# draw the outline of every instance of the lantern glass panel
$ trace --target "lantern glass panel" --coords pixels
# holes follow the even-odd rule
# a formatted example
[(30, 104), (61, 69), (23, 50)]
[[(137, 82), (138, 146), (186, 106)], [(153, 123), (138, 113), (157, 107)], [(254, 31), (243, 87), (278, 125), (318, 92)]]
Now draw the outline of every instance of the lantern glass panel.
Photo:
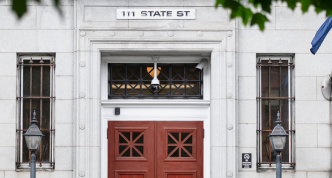
[(25, 136), (26, 141), (28, 149), (31, 150), (38, 150), (40, 144), (41, 138), (41, 136)]
[(274, 136), (276, 135), (270, 137), (270, 138), (272, 146), (274, 150), (279, 151), (280, 149), (280, 151), (284, 149), (286, 141), (286, 136)]

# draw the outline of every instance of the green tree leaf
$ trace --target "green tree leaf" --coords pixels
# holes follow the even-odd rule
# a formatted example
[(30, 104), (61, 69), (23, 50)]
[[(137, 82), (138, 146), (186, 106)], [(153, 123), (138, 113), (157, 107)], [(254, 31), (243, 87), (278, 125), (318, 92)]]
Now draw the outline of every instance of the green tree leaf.
[[(19, 19), (23, 17), (28, 11), (28, 7), (29, 7), (27, 3), (29, 2), (27, 1), (33, 1), (38, 3), (41, 4), (41, 0), (11, 0), (12, 5), (12, 9)], [(61, 3), (61, 0), (53, 0), (53, 2), (60, 15), (62, 15), (62, 12), (60, 7)]]
[(303, 13), (307, 12), (311, 4), (311, 1), (309, 0), (301, 0), (302, 8), (302, 12), (305, 12)]
[(253, 3), (255, 7), (259, 7), (259, 6), (261, 7), (263, 11), (270, 13), (271, 13), (271, 8), (272, 0), (252, 0), (252, 5)]
[(19, 17), (17, 18), (21, 18), (27, 11), (27, 4), (26, 0), (12, 0), (12, 9), (16, 14)]
[(260, 13), (256, 13), (252, 16), (251, 23), (250, 25), (252, 26), (256, 24), (258, 25), (261, 31), (263, 31), (265, 27), (265, 23), (269, 21), (266, 16)]
[(243, 24), (246, 25), (250, 22), (250, 26), (257, 24), (259, 26), (260, 30), (264, 30), (265, 25), (268, 21), (267, 14), (271, 14), (271, 11), (273, 3), (287, 3), (287, 7), (293, 10), (298, 7), (304, 13), (308, 11), (310, 6), (314, 6), (316, 13), (326, 12), (326, 16), (332, 16), (332, 0), (248, 0), (248, 2), (242, 3), (241, 0), (216, 0), (216, 7), (221, 7), (230, 10), (230, 18), (233, 19), (238, 18), (242, 19)]

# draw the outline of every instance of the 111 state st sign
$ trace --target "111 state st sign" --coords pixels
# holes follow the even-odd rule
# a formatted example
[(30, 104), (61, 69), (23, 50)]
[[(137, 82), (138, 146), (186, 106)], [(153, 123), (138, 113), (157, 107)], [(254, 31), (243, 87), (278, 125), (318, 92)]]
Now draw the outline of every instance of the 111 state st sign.
[(122, 19), (134, 19), (141, 20), (148, 19), (152, 20), (173, 19), (178, 19), (178, 20), (182, 19), (189, 20), (196, 19), (196, 9), (117, 9), (117, 19), (121, 20)]

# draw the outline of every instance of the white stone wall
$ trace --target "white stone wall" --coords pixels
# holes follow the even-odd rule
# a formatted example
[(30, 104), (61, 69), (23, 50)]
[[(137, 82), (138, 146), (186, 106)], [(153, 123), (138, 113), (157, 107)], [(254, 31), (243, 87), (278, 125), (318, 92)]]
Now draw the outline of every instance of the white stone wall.
[(324, 178), (330, 176), (331, 166), (331, 138), (330, 115), (331, 111), (330, 102), (324, 99), (321, 93), (321, 81), (324, 76), (331, 73), (332, 67), (331, 45), (332, 41), (331, 34), (328, 35), (316, 55), (312, 55), (310, 51), (312, 39), (319, 28), (326, 18), (324, 14), (316, 15), (312, 7), (307, 14), (302, 14), (298, 6), (294, 12), (290, 10), (283, 4), (278, 3), (273, 6), (272, 11), (274, 13), (270, 16), (270, 22), (266, 27), (265, 32), (260, 32), (257, 27), (249, 28), (239, 24), (238, 33), (238, 54), (239, 106), (238, 110), (239, 116), (239, 155), (248, 152), (253, 153), (253, 169), (242, 169), (241, 164), (241, 159), (238, 160), (240, 178), (257, 177), (275, 177), (275, 172), (269, 171), (258, 173), (256, 171), (256, 122), (257, 118), (256, 109), (256, 53), (295, 53), (295, 131), (295, 156), (296, 170), (282, 173), (284, 178)]
[[(189, 0), (160, 0), (156, 1), (150, 0), (114, 0), (110, 1), (106, 0), (82, 0), (77, 2), (77, 24), (78, 28), (96, 28), (134, 29), (138, 28), (147, 29), (229, 29), (234, 28), (234, 23), (230, 22), (228, 16), (228, 11), (218, 8), (219, 9), (214, 8), (215, 0), (197, 0), (193, 1)], [(196, 20), (116, 20), (116, 9), (123, 8), (135, 8), (139, 9), (143, 7), (148, 9), (150, 8), (171, 9), (188, 8), (197, 9)]]
[(73, 54), (74, 50), (73, 32), (74, 24), (74, 4), (72, 0), (65, 0), (62, 7), (63, 17), (59, 17), (50, 0), (45, 0), (39, 5), (33, 2), (29, 3), (29, 12), (21, 20), (17, 20), (16, 16), (11, 12), (11, 7), (9, 1), (0, 1), (0, 37), (1, 41), (0, 46), (0, 110), (1, 114), (0, 119), (0, 178), (13, 178), (30, 177), (29, 172), (16, 172), (16, 161), (15, 157), (16, 153), (16, 133), (17, 115), (16, 111), (17, 107), (16, 99), (17, 79), (17, 53), (56, 53), (56, 76), (55, 81), (56, 85), (56, 89), (55, 132), (55, 172), (38, 172), (36, 177), (43, 178), (51, 178), (59, 177), (68, 178), (72, 177), (73, 167), (72, 157), (73, 157), (72, 137), (73, 105), (73, 64), (74, 58)]

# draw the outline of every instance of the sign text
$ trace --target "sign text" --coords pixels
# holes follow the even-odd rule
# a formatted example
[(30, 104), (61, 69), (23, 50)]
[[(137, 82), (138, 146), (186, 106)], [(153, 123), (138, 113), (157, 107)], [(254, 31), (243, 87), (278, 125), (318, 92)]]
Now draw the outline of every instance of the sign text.
[(188, 20), (192, 19), (196, 19), (196, 10), (194, 9), (117, 9), (117, 19), (153, 19), (157, 20), (162, 19), (188, 19)]

